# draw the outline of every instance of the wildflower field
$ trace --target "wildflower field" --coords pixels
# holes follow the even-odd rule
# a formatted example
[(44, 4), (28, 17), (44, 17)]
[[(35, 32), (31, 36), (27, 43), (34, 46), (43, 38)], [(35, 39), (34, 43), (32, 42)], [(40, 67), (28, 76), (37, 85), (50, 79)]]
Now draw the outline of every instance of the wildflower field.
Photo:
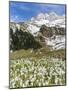
[(60, 58), (45, 57), (43, 55), (43, 58), (38, 59), (34, 58), (36, 59), (32, 58), (23, 58), (14, 60), (10, 60), (10, 88), (19, 88), (24, 87), (22, 88), (26, 87), (30, 87), (45, 86), (60, 85), (65, 85), (65, 60), (59, 59)]

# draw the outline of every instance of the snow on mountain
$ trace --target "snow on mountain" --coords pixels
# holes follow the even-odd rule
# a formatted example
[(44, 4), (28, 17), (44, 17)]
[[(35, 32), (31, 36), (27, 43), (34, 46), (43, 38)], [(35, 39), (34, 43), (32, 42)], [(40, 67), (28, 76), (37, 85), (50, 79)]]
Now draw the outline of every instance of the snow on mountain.
[(10, 24), (10, 28), (13, 30), (13, 34), (14, 32), (15, 34), (17, 27), (19, 31), (20, 29), (20, 24), (15, 23), (11, 22)]
[[(38, 31), (39, 33), (40, 28), (43, 24), (47, 26), (48, 27), (56, 27), (65, 28), (65, 15), (59, 16), (61, 15), (58, 15), (54, 12), (50, 12), (52, 13), (39, 13), (36, 17), (32, 17), (29, 22), (28, 20), (27, 22), (23, 24), (27, 24), (24, 26), (22, 26), (25, 30), (29, 31), (33, 36), (37, 36)], [(54, 34), (50, 39), (48, 36), (48, 38), (44, 36), (45, 40), (45, 41), (47, 45), (52, 47), (52, 49), (58, 49), (56, 50), (60, 49), (64, 49), (65, 47), (65, 35), (61, 36), (63, 35), (56, 35), (54, 39)], [(18, 24), (13, 23), (13, 25), (11, 22), (10, 28), (14, 29), (13, 30), (14, 33), (16, 30), (16, 26), (19, 30), (21, 27), (21, 26), (22, 25)], [(27, 28), (25, 28), (26, 26), (27, 25)]]
[(38, 32), (39, 30), (40, 29), (36, 26), (31, 24), (30, 23), (27, 29), (28, 30), (30, 30), (28, 31), (34, 35), (34, 33)]
[(51, 21), (57, 20), (59, 17), (55, 12), (53, 12), (49, 13), (49, 15), (48, 20)]
[(34, 21), (36, 19), (33, 17), (32, 16), (31, 21)]
[(45, 14), (41, 13), (37, 15), (36, 20), (44, 20), (45, 18)]
[(55, 35), (55, 39), (53, 35), (51, 38), (49, 38), (45, 39), (45, 40), (47, 44), (47, 45), (52, 46), (53, 51), (55, 49), (56, 50), (60, 49), (64, 49), (65, 47), (65, 36), (57, 35), (56, 37)]
[(48, 20), (44, 20), (38, 21), (36, 19), (35, 23), (39, 26), (42, 26), (43, 24), (47, 25), (49, 22)]
[[(54, 12), (50, 12), (52, 13), (39, 13), (36, 17), (32, 17), (28, 25), (28, 28), (27, 29), (35, 36), (36, 36), (35, 33), (37, 33), (40, 29), (40, 28), (43, 24), (47, 26), (48, 27), (56, 27), (65, 28), (65, 15), (59, 16), (61, 15), (58, 15)], [(56, 49), (54, 50), (63, 49), (65, 48), (65, 34), (64, 36), (60, 35), (56, 35), (54, 39), (54, 34), (50, 39), (48, 36), (48, 38), (44, 36), (46, 44), (49, 46), (51, 46), (53, 50)]]
[(40, 26), (44, 24), (51, 27), (52, 26), (56, 26), (57, 25), (61, 27), (62, 27), (62, 24), (64, 28), (65, 26), (65, 15), (59, 16), (61, 15), (58, 15), (54, 12), (50, 12), (52, 13), (47, 14), (49, 13), (41, 13), (36, 16), (37, 17), (32, 17), (31, 19), (31, 23), (35, 23)]
[(64, 27), (65, 27), (65, 19), (58, 19), (56, 20), (55, 20), (51, 22), (51, 27), (53, 25), (54, 26), (59, 25), (57, 26)]
[(37, 32), (38, 30), (39, 32), (40, 27), (44, 24), (49, 27), (57, 26), (65, 28), (65, 15), (59, 16), (61, 15), (58, 15), (54, 12), (50, 12), (52, 13), (39, 13), (36, 17), (32, 17), (28, 25), (28, 31), (29, 29), (32, 33), (33, 34)]

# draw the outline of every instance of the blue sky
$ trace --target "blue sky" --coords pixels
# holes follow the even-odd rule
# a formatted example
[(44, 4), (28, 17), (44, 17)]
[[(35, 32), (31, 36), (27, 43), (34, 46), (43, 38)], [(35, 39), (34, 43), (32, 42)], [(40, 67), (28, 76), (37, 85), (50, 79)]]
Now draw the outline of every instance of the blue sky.
[(49, 4), (43, 4), (33, 3), (19, 2), (12, 2), (11, 0), (10, 5), (10, 21), (17, 22), (23, 22), (29, 20), (30, 20), (31, 17), (35, 17), (36, 16), (40, 13), (47, 13), (54, 12), (59, 15), (64, 15), (65, 13), (65, 5)]

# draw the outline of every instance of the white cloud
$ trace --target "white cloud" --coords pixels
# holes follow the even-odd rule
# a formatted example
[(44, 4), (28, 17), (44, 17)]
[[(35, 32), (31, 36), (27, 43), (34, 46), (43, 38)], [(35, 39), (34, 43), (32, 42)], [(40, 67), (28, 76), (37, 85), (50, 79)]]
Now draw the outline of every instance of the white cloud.
[(12, 16), (10, 16), (10, 22), (24, 22), (24, 18), (17, 16), (19, 15), (14, 16), (16, 15)]
[(16, 22), (19, 18), (19, 16), (15, 15), (17, 16), (11, 16), (10, 18), (10, 22)]

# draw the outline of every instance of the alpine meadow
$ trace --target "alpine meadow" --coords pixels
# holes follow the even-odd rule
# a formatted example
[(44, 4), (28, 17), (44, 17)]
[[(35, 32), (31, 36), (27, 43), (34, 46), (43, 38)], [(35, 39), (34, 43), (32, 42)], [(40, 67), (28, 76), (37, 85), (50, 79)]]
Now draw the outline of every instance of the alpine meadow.
[(10, 77), (9, 83), (10, 88), (19, 88), (36, 87), (53, 86), (57, 86), (66, 85), (66, 5), (62, 4), (49, 4), (41, 3), (23, 2), (18, 2), (10, 1), (10, 9), (9, 14), (10, 12), (9, 33), (9, 48), (10, 46), (9, 55), (9, 64), (10, 62), (9, 69), (9, 79)]

